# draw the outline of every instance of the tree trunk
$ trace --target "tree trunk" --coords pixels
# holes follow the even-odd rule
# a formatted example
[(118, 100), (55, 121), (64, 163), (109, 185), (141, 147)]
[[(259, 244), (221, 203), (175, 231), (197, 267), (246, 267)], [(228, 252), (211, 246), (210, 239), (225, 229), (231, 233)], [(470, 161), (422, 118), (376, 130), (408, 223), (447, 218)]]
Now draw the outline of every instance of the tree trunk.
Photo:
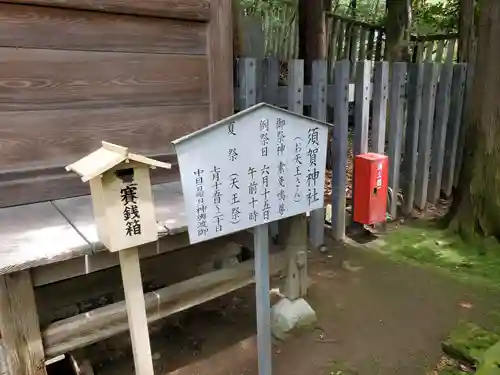
[(304, 60), (305, 67), (304, 76), (304, 84), (310, 84), (311, 78), (311, 72), (312, 62), (316, 59), (321, 59), (326, 58), (326, 26), (324, 10), (330, 9), (328, 3), (324, 0), (299, 0), (299, 5), (298, 9), (299, 15), (299, 58)]
[(464, 62), (470, 62), (476, 51), (476, 29), (475, 10), (476, 0), (460, 0), (459, 29), (459, 40), (458, 51), (459, 61)]
[(450, 226), (466, 239), (470, 239), (476, 235), (493, 236), (500, 240), (500, 103), (500, 71), (497, 66), (500, 59), (500, 49), (497, 44), (500, 37), (500, 0), (480, 0), (480, 10), (478, 47), (471, 98), (470, 113), (465, 116), (467, 130), (462, 169), (456, 194), (450, 213), (451, 219)]
[(240, 22), (241, 12), (241, 8), (239, 0), (232, 0), (232, 7), (233, 29), (233, 54), (235, 58), (241, 57), (242, 42), (241, 37), (242, 39), (242, 32)]
[(409, 61), (409, 44), (411, 20), (411, 0), (387, 0), (386, 4), (387, 6), (386, 31), (386, 41), (385, 58), (390, 61)]

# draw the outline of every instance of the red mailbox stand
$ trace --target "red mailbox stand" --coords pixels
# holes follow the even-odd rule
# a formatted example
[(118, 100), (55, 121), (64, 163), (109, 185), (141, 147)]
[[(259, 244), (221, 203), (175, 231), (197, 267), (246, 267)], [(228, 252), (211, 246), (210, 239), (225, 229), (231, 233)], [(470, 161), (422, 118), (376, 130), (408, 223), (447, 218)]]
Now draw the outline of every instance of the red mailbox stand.
[(386, 221), (388, 182), (388, 156), (374, 153), (366, 153), (355, 156), (354, 165), (354, 190), (353, 195), (355, 203), (354, 210), (354, 221), (366, 225), (370, 225)]

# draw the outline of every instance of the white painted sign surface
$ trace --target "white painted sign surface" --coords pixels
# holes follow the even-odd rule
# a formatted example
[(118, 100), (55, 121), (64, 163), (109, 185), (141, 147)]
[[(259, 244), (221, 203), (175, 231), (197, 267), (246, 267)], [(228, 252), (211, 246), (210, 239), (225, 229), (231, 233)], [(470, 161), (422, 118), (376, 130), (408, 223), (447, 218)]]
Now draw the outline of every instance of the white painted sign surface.
[(328, 125), (266, 104), (259, 104), (203, 130), (180, 139), (174, 142), (179, 162), (190, 242), (195, 243), (285, 218), (323, 207)]

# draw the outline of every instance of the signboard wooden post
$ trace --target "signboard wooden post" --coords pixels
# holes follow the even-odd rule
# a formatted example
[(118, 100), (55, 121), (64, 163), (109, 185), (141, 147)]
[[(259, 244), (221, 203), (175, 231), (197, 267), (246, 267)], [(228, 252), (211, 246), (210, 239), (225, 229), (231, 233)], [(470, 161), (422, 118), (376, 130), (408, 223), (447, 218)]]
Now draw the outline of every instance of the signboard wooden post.
[(178, 156), (190, 242), (196, 243), (254, 227), (255, 271), (257, 307), (257, 331), (260, 375), (271, 375), (271, 348), (268, 249), (269, 245), (268, 223), (324, 207), (324, 190), (328, 124), (266, 104), (260, 103), (203, 129), (188, 135), (173, 142)]
[(98, 235), (101, 242), (112, 252), (119, 251), (119, 256), (127, 310), (136, 375), (154, 375), (141, 275), (137, 246), (157, 240), (157, 227), (149, 173), (149, 169), (158, 167), (170, 169), (170, 164), (164, 163), (136, 154), (130, 153), (127, 148), (102, 141), (102, 147), (76, 162), (67, 166), (66, 170), (75, 172), (81, 176), (83, 182), (89, 181)]

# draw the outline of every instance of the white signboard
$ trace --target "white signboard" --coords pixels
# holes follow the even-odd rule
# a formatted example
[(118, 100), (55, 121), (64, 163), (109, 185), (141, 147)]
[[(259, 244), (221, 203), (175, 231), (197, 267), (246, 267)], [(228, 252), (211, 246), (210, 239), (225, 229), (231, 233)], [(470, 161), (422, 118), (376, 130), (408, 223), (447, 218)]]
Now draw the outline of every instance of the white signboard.
[(323, 207), (328, 125), (266, 104), (261, 103), (215, 124), (178, 140), (174, 141), (179, 163), (189, 232), (190, 242), (195, 243), (285, 218)]

